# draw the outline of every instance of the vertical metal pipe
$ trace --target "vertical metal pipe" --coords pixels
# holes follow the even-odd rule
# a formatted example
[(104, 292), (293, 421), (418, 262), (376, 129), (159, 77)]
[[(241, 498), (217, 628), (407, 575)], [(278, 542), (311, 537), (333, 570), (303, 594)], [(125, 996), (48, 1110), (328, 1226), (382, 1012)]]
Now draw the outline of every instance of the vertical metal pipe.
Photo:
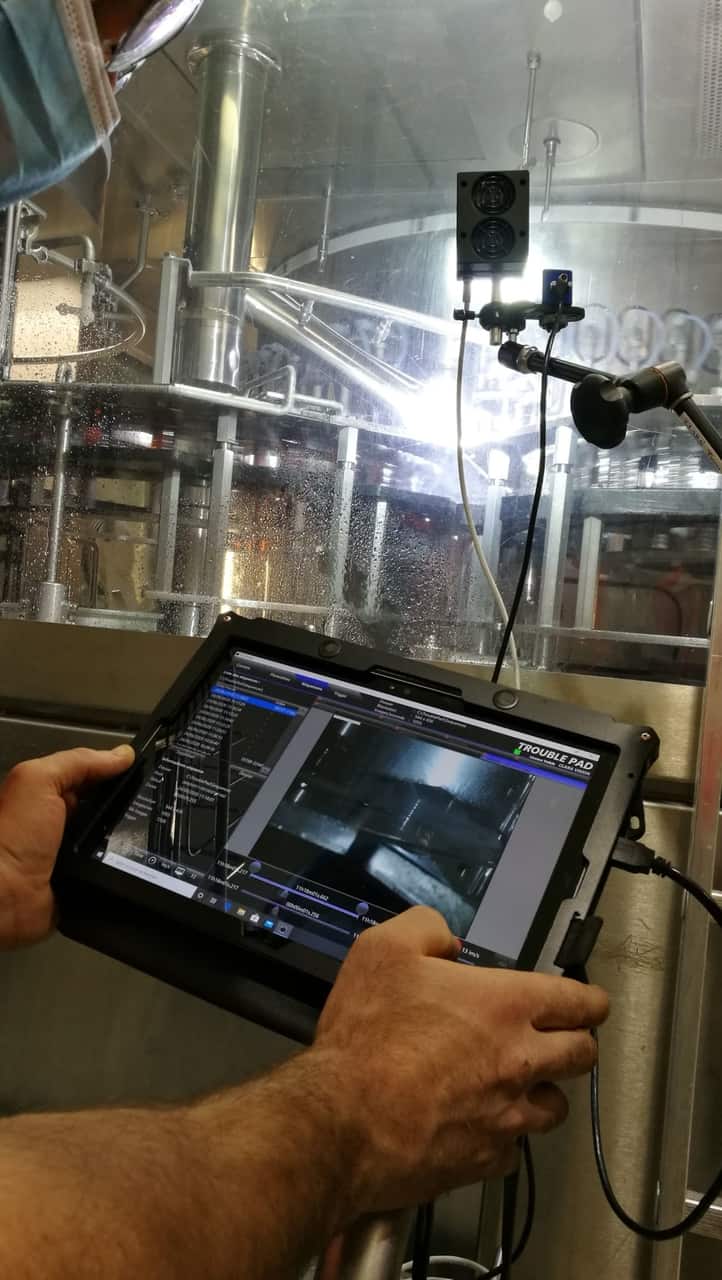
[(53, 490), (49, 522), (48, 545), (46, 568), (46, 581), (57, 582), (57, 575), (65, 500), (66, 483), (65, 464), (69, 444), (71, 425), (71, 417), (66, 414), (58, 418)]
[(20, 220), (20, 206), (15, 204), (7, 207), (5, 213), (2, 258), (0, 266), (0, 381), (5, 380), (9, 377), (12, 349), (12, 335), (15, 300), (15, 280), (17, 261), (17, 249)]
[(528, 169), (529, 165), (532, 129), (533, 125), (537, 74), (542, 61), (540, 53), (531, 50), (527, 55), (527, 64), (529, 72), (529, 81), (526, 113), (523, 131), (522, 146), (521, 169)]
[(230, 515), (234, 456), (232, 443), (235, 439), (237, 423), (236, 414), (222, 414), (218, 423), (217, 443), (213, 456), (208, 524), (203, 579), (203, 593), (218, 600), (218, 605), (209, 607), (205, 610), (204, 629), (210, 629), (219, 611)]
[(551, 135), (544, 139), (546, 166), (546, 174), (544, 204), (542, 212), (542, 219), (550, 212), (552, 201), (552, 188), (554, 171), (556, 163), (558, 148), (560, 144), (560, 140), (557, 136)]
[(316, 1280), (398, 1280), (403, 1262), (405, 1248), (410, 1232), (412, 1213), (405, 1211), (362, 1221), (331, 1245), (316, 1271)]
[(318, 249), (318, 276), (324, 276), (328, 260), (328, 252), (330, 228), (330, 218), (334, 187), (333, 179), (330, 178), (326, 188), (322, 226)]
[[(494, 275), (491, 280), (491, 302), (495, 303), (501, 301), (501, 291), (502, 277), (499, 275)], [(491, 329), (489, 338), (491, 346), (500, 346), (503, 340), (503, 332), (500, 327), (496, 326)]]
[[(540, 627), (559, 627), (570, 511), (570, 483), (571, 461), (574, 439), (572, 428), (560, 425), (556, 430), (554, 458), (547, 519), (539, 601), (538, 622)], [(545, 669), (552, 664), (557, 638), (547, 634), (540, 637), (536, 653), (537, 665)]]
[[(202, 581), (204, 569), (208, 526), (208, 482), (204, 480), (194, 486), (184, 486), (180, 504), (182, 522), (188, 526), (183, 532), (181, 547), (181, 571), (183, 590), (191, 597), (202, 595)], [(181, 604), (178, 613), (178, 630), (181, 635), (196, 636), (200, 632), (200, 606), (193, 598), (189, 602)]]
[(348, 552), (354, 483), (357, 458), (358, 427), (345, 427), (340, 430), (337, 451), (337, 462), (331, 525), (329, 536), (332, 560), (331, 575), (331, 598), (334, 605), (343, 607), (346, 567)]
[(124, 290), (140, 276), (146, 268), (151, 220), (157, 211), (150, 205), (147, 198), (138, 207), (141, 217), (138, 245), (134, 267), (130, 275), (124, 280), (120, 286)]
[[(200, 75), (200, 112), (186, 230), (186, 255), (195, 269), (225, 272), (247, 270), (250, 260), (264, 116), (265, 95), (268, 72), (276, 64), (270, 52), (244, 35), (232, 38), (219, 36), (191, 54), (191, 63)], [(209, 288), (191, 291), (183, 318), (180, 362), (181, 378), (237, 388), (240, 384), (244, 293), (243, 289)]]
[[(487, 490), (484, 512), (483, 532), (480, 540), (493, 576), (497, 578), (500, 556), (502, 521), (502, 506), (506, 485), (501, 481), (491, 481)], [(496, 606), (476, 556), (474, 548), (470, 546), (469, 581), (466, 615), (468, 621), (475, 629), (473, 635), (478, 635), (479, 624), (492, 623), (496, 616)], [(479, 648), (481, 654), (495, 650), (493, 631), (490, 644), (489, 627), (482, 626)]]
[(592, 629), (595, 625), (599, 575), (599, 565), (602, 531), (602, 520), (596, 517), (588, 517), (584, 519), (574, 624), (578, 628)]
[(155, 588), (159, 591), (172, 591), (173, 586), (175, 555), (177, 536), (179, 497), (180, 497), (180, 470), (175, 466), (163, 479), (161, 487), (157, 548), (155, 572)]
[[(670, 1040), (670, 1053), (666, 1087), (666, 1102), (661, 1139), (660, 1166), (663, 1171), (657, 1206), (657, 1219), (661, 1227), (684, 1216), (688, 1182), (708, 945), (709, 923), (706, 913), (691, 909), (683, 909)], [(700, 724), (694, 811), (686, 874), (709, 891), (713, 890), (720, 825), (720, 797), (722, 778), (722, 525), (717, 556), (706, 683)], [(653, 1245), (651, 1280), (678, 1280), (681, 1271), (682, 1240)]]
[(378, 612), (381, 574), (383, 562), (384, 543), (388, 518), (388, 502), (379, 499), (376, 504), (366, 596), (366, 609), (371, 616)]
[(153, 371), (153, 383), (161, 385), (173, 382), (177, 310), (179, 301), (181, 279), (185, 264), (183, 259), (168, 254), (162, 259)]

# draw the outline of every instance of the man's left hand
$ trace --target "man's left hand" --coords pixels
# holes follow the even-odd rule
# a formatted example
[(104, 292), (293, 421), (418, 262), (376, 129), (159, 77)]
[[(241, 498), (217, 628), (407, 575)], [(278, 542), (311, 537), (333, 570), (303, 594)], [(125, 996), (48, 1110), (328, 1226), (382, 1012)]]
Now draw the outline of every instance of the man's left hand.
[(77, 806), (80, 793), (85, 787), (121, 774), (133, 763), (134, 755), (131, 746), (123, 745), (111, 751), (98, 751), (82, 748), (62, 752), (18, 764), (10, 772), (0, 788), (0, 950), (30, 944), (46, 937), (53, 927), (54, 908), (50, 879), (68, 818)]

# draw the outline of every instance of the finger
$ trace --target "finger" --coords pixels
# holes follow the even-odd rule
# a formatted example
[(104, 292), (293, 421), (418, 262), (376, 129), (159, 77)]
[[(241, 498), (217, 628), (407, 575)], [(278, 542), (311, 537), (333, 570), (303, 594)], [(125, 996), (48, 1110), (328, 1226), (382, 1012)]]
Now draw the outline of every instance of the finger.
[(451, 932), (443, 917), (433, 909), (426, 907), (415, 907), (403, 913), (394, 919), (372, 930), (372, 938), (383, 938), (386, 943), (422, 955), (455, 960), (459, 952), (461, 943)]
[(605, 1021), (609, 1013), (609, 997), (600, 987), (577, 982), (567, 978), (538, 975), (539, 981), (532, 1021), (533, 1028), (540, 1031), (557, 1031), (596, 1027)]
[(588, 1031), (554, 1031), (540, 1033), (537, 1037), (533, 1062), (533, 1081), (538, 1082), (572, 1079), (586, 1074), (591, 1071), (597, 1059), (597, 1044)]
[(535, 1086), (527, 1096), (527, 1102), (529, 1122), (524, 1132), (533, 1133), (547, 1133), (563, 1124), (567, 1120), (569, 1109), (569, 1103), (563, 1091), (552, 1084), (543, 1083)]
[(132, 747), (124, 744), (112, 750), (98, 751), (82, 748), (61, 752), (22, 763), (13, 770), (9, 779), (18, 790), (24, 790), (26, 786), (36, 794), (39, 786), (54, 790), (61, 796), (87, 784), (111, 778), (127, 770), (135, 758)]

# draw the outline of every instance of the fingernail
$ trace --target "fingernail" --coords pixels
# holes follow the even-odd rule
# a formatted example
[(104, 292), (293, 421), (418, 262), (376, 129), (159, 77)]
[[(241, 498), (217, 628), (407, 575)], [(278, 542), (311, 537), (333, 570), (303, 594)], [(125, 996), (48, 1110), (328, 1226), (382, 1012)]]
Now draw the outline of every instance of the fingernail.
[(124, 756), (130, 759), (134, 759), (135, 754), (133, 748), (128, 744), (122, 744), (111, 750), (112, 754), (118, 756)]

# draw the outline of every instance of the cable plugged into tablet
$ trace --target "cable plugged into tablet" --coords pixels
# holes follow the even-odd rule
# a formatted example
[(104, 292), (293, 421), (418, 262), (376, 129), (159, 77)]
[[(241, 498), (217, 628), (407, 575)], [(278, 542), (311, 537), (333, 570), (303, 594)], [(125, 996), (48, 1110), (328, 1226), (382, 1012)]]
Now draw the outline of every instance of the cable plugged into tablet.
[(643, 843), (622, 838), (618, 841), (610, 864), (612, 868), (623, 870), (633, 874), (651, 874), (671, 880), (684, 890), (704, 908), (720, 927), (722, 927), (722, 908), (712, 895), (668, 861), (658, 855)]

